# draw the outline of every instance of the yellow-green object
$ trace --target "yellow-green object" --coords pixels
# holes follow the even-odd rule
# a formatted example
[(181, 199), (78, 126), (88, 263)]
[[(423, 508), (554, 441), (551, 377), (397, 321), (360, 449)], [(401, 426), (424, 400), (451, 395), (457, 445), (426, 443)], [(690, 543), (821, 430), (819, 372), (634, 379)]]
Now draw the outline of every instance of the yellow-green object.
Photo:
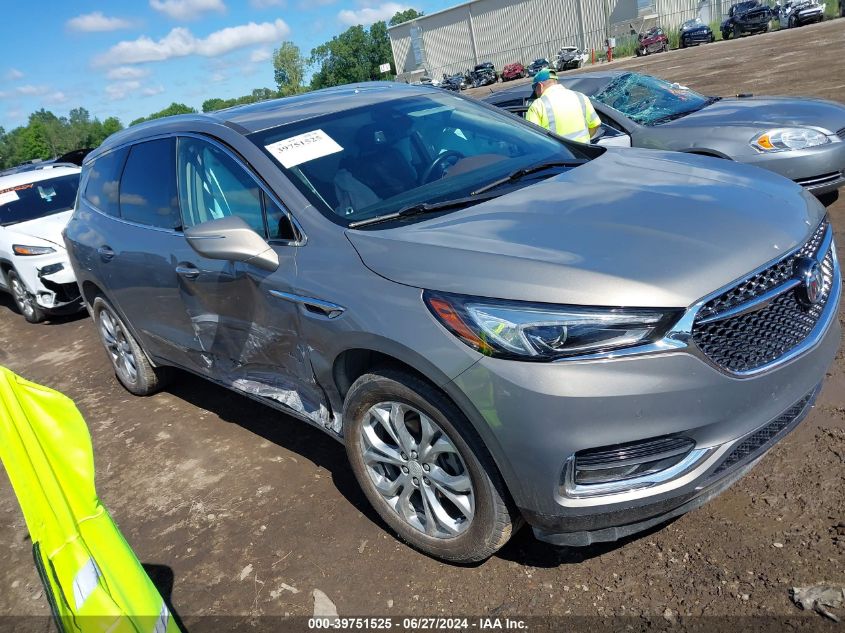
[(71, 400), (58, 392), (25, 380), (0, 366), (0, 458), (7, 471), (21, 507), (32, 539), (35, 561), (59, 629), (66, 632), (174, 633), (180, 631), (160, 595), (96, 494), (92, 445), (85, 421)]
[(601, 125), (601, 121), (592, 104), (585, 95), (565, 88), (559, 84), (555, 84), (546, 89), (540, 97), (532, 102), (525, 116), (526, 120), (545, 128), (567, 139), (583, 143), (590, 143), (590, 130)]

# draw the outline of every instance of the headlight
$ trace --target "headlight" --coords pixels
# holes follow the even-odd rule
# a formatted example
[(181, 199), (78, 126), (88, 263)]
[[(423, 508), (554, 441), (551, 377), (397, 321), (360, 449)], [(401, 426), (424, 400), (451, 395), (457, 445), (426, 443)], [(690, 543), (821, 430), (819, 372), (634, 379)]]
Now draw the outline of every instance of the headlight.
[(56, 252), (54, 248), (42, 246), (32, 246), (15, 244), (12, 246), (14, 254), (21, 256), (28, 256), (43, 255)]
[(533, 361), (547, 361), (565, 357), (604, 352), (651, 342), (661, 338), (680, 314), (680, 310), (658, 310), (574, 307), (469, 297), (425, 291), (422, 298), (435, 316), (445, 327), (466, 344), (485, 355)]
[(770, 152), (796, 150), (822, 145), (830, 142), (829, 138), (822, 132), (808, 128), (779, 128), (770, 130), (752, 139), (751, 145), (760, 152)]

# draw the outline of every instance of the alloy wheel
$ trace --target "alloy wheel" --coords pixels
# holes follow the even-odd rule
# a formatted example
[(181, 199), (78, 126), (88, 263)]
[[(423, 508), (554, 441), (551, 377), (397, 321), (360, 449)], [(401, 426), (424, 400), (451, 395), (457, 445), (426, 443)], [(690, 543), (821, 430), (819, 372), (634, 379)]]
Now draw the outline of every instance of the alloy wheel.
[(136, 383), (138, 376), (138, 370), (137, 361), (121, 324), (108, 310), (104, 309), (99, 312), (100, 329), (104, 344), (116, 370), (131, 383)]
[(398, 516), (415, 529), (431, 537), (446, 539), (458, 536), (469, 528), (475, 512), (475, 495), (472, 481), (466, 465), (455, 445), (439, 425), (421, 411), (407, 404), (393, 401), (377, 403), (368, 410), (361, 428), (361, 451), (366, 470), (376, 489)]
[(35, 313), (34, 299), (24, 286), (19, 278), (15, 276), (10, 281), (13, 297), (17, 306), (23, 315), (28, 318), (32, 318)]

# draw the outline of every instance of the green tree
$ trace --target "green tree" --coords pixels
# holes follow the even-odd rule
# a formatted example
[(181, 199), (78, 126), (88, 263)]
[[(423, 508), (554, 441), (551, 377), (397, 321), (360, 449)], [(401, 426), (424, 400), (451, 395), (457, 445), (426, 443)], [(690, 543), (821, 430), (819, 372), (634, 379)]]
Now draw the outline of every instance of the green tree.
[(423, 12), (419, 12), (412, 8), (395, 13), (388, 23), (389, 26), (393, 26), (424, 16)]
[(130, 126), (146, 121), (181, 114), (193, 114), (197, 113), (197, 110), (184, 104), (174, 102), (165, 108), (146, 117), (141, 117), (130, 122)]
[(123, 126), (119, 119), (115, 117), (108, 117), (103, 121), (102, 126), (102, 132), (104, 136), (103, 140), (107, 137), (123, 129)]
[(202, 107), (202, 112), (206, 113), (216, 111), (228, 107), (226, 101), (220, 98), (210, 98), (203, 102)]
[(285, 41), (279, 48), (275, 50), (273, 56), (274, 78), (278, 88), (278, 95), (285, 96), (296, 94), (303, 91), (303, 83), (306, 65), (306, 61), (302, 55), (298, 46), (289, 41)]

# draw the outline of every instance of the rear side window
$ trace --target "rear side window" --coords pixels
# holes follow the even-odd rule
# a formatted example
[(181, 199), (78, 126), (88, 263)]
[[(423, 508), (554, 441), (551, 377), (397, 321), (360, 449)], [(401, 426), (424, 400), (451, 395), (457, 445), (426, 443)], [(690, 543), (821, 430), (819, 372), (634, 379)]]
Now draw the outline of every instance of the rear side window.
[(254, 179), (230, 156), (213, 144), (196, 138), (180, 138), (178, 146), (178, 174), (180, 190), (180, 204), (185, 228), (211, 220), (232, 216), (239, 216), (259, 235), (266, 237), (263, 213), (261, 191)]
[(174, 139), (170, 138), (139, 143), (131, 148), (120, 184), (120, 211), (123, 219), (141, 224), (167, 229), (181, 229), (181, 224), (176, 186), (175, 151)]
[(118, 196), (120, 175), (128, 152), (126, 148), (113, 151), (96, 159), (90, 168), (84, 196), (87, 201), (102, 212), (112, 216), (119, 216)]

